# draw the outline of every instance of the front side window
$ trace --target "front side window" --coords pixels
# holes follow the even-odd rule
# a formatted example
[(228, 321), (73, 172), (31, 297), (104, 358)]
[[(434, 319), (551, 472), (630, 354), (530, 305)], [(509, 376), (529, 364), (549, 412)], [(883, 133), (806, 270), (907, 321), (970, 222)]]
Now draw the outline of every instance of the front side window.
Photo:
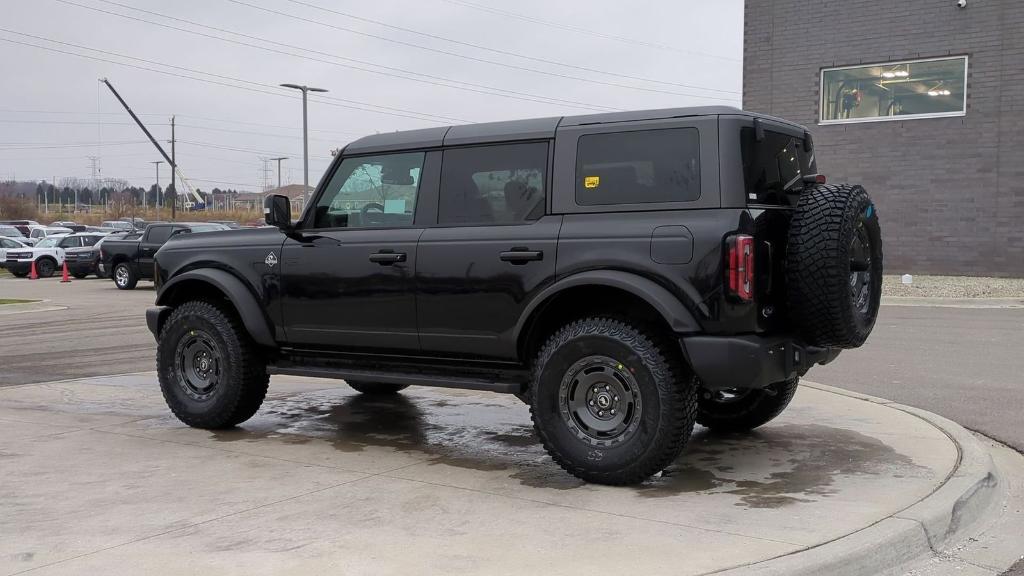
[(967, 56), (948, 58), (896, 62), (826, 69), (822, 70), (820, 88), (820, 120), (821, 124), (957, 116), (966, 114)]
[(439, 224), (461, 224), (518, 223), (535, 220), (543, 215), (545, 206), (545, 186), (548, 146), (546, 142), (535, 142), (448, 149), (444, 153), (442, 163), (441, 189), (438, 213)]
[(667, 202), (691, 202), (700, 197), (699, 134), (697, 128), (676, 128), (668, 129), (582, 135), (578, 141), (575, 202), (580, 205), (610, 205)]
[(31, 237), (34, 238), (41, 238), (45, 237), (45, 231), (41, 229), (34, 229), (31, 233)]
[(313, 228), (323, 228), (403, 227), (413, 225), (417, 197), (425, 155), (422, 151), (347, 158), (342, 161), (315, 207), (313, 215)]
[(101, 237), (89, 235), (91, 236), (87, 236), (81, 237), (84, 246), (93, 246), (99, 241)]

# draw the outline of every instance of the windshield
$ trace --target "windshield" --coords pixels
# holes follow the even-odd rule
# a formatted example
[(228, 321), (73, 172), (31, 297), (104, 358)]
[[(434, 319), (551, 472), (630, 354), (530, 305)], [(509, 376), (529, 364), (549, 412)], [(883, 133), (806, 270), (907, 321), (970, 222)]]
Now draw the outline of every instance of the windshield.
[(41, 248), (55, 247), (63, 237), (61, 236), (51, 236), (39, 241), (36, 245), (36, 247)]
[(16, 228), (12, 226), (0, 226), (0, 236), (11, 237), (19, 238), (23, 236), (20, 231)]

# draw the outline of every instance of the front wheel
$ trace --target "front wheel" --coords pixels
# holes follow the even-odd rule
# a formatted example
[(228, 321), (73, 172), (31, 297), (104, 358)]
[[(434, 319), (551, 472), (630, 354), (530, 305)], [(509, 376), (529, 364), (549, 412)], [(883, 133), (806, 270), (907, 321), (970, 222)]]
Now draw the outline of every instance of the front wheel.
[(157, 348), (157, 366), (161, 390), (168, 405), (177, 418), (191, 427), (210, 429), (228, 428), (244, 422), (255, 414), (265, 397), (269, 380), (265, 365), (257, 349), (233, 312), (205, 301), (190, 301), (174, 309), (160, 333)]
[(113, 276), (114, 282), (118, 289), (125, 290), (130, 290), (135, 288), (138, 280), (131, 268), (127, 263), (122, 262), (116, 265), (113, 270)]
[(739, 390), (741, 389), (715, 390), (701, 389), (700, 394), (697, 423), (715, 431), (732, 432), (747, 431), (758, 427), (772, 420), (783, 412), (794, 396), (798, 386), (799, 378), (795, 377), (785, 381), (774, 383), (762, 389)]
[(536, 430), (549, 454), (566, 471), (586, 481), (614, 485), (636, 484), (667, 467), (682, 451), (693, 428), (697, 410), (695, 377), (685, 367), (675, 350), (653, 332), (632, 324), (612, 318), (596, 317), (574, 321), (557, 331), (542, 348), (536, 360), (530, 394), (531, 412)]
[(52, 259), (46, 258), (42, 258), (36, 262), (37, 275), (42, 278), (47, 278), (52, 277), (56, 269), (56, 263)]

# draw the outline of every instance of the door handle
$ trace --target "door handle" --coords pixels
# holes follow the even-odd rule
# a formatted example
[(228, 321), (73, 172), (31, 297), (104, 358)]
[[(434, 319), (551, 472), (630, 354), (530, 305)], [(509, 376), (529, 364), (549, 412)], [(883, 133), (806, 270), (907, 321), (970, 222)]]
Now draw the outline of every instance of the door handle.
[(514, 248), (513, 250), (501, 252), (499, 257), (501, 261), (509, 262), (514, 265), (524, 264), (531, 261), (538, 261), (543, 260), (543, 251), (533, 251), (526, 249)]
[(406, 253), (385, 251), (381, 251), (369, 255), (369, 260), (378, 264), (387, 266), (388, 265), (392, 265), (399, 262), (404, 262), (406, 259)]

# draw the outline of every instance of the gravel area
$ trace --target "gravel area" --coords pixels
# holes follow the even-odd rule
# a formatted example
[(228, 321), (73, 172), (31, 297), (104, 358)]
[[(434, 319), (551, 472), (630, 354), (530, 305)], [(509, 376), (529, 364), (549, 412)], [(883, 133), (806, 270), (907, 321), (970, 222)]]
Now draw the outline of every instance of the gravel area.
[(901, 283), (901, 276), (892, 275), (883, 277), (883, 296), (905, 296), (939, 298), (1024, 298), (1024, 278), (997, 278), (981, 277), (913, 275), (913, 284), (905, 285)]

